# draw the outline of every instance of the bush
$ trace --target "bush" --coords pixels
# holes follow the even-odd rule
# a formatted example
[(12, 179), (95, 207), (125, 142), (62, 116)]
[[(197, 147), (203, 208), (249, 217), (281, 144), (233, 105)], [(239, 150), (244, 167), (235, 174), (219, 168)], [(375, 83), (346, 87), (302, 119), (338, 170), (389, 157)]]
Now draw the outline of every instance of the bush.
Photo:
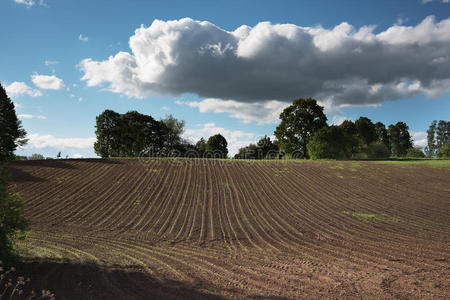
[(407, 150), (406, 157), (411, 158), (424, 158), (426, 157), (424, 153), (421, 149), (417, 148), (411, 148)]
[(307, 149), (309, 157), (313, 159), (336, 159), (347, 158), (344, 152), (345, 147), (347, 143), (347, 137), (344, 132), (340, 127), (336, 126), (332, 126), (319, 129), (313, 137), (312, 137), (307, 145)]
[(439, 158), (450, 158), (450, 142), (448, 142), (442, 146), (439, 150), (436, 155)]
[(13, 248), (12, 239), (16, 236), (24, 231), (27, 227), (28, 223), (23, 214), (23, 202), (19, 194), (8, 191), (7, 186), (7, 170), (1, 167), (0, 172), (0, 260), (9, 261), (15, 259), (15, 253)]
[(384, 159), (389, 158), (390, 154), (390, 150), (386, 147), (384, 143), (380, 142), (373, 142), (368, 146), (366, 150), (367, 158), (374, 159)]

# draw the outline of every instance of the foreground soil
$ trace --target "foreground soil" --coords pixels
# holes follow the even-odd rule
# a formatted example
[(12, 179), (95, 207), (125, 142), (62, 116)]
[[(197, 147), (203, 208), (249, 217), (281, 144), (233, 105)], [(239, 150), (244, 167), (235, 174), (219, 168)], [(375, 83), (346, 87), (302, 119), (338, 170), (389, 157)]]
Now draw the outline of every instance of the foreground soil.
[(213, 160), (116, 159), (112, 160), (90, 159), (86, 160), (24, 161), (9, 163), (12, 174), (11, 186), (26, 199), (25, 215), (31, 220), (31, 231), (18, 244), (23, 260), (18, 272), (33, 278), (30, 287), (52, 289), (58, 299), (192, 299), (248, 298), (267, 299), (325, 298), (394, 298), (441, 299), (450, 297), (450, 168), (407, 163), (389, 164), (378, 162), (242, 162)]

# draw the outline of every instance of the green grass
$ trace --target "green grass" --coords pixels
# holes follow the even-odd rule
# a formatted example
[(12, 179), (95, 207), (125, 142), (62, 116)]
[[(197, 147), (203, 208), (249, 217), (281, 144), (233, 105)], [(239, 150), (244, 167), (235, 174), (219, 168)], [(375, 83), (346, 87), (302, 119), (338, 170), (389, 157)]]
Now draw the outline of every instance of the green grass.
[(396, 160), (393, 160), (379, 161), (380, 163), (393, 164), (406, 166), (421, 165), (426, 165), (431, 167), (446, 168), (450, 168), (450, 159), (400, 159)]
[(357, 212), (346, 211), (342, 211), (343, 214), (349, 216), (356, 218), (364, 222), (377, 221), (390, 222), (388, 223), (399, 222), (398, 218), (393, 217), (385, 214), (365, 213)]

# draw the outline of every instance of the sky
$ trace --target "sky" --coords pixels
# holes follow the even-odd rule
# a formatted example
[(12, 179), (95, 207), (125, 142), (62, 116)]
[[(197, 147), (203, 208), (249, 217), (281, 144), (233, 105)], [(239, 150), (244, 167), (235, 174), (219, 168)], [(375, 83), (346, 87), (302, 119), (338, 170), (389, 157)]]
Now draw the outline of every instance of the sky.
[(425, 146), (427, 128), (433, 120), (450, 120), (450, 0), (414, 0), (270, 1), (262, 0), (216, 1), (72, 0), (0, 0), (0, 83), (5, 87), (28, 134), (29, 144), (15, 152), (20, 155), (38, 153), (54, 158), (60, 150), (63, 157), (97, 157), (92, 147), (95, 140), (95, 117), (108, 108), (123, 113), (133, 110), (161, 119), (170, 114), (186, 122), (184, 137), (194, 142), (220, 132), (228, 140), (230, 154), (267, 134), (271, 137), (279, 121), (279, 113), (295, 99), (313, 97), (324, 107), (329, 124), (338, 124), (346, 119), (356, 120), (361, 116), (369, 117), (374, 123), (380, 121), (387, 125), (402, 121), (406, 122), (417, 146)]

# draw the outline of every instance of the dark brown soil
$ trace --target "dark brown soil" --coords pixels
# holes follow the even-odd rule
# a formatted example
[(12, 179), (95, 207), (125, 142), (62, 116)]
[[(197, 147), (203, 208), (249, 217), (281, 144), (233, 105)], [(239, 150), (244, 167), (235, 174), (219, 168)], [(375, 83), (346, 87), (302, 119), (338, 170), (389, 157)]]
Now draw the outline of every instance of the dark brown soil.
[(98, 160), (93, 159), (10, 163), (13, 188), (21, 193), (26, 202), (26, 215), (32, 222), (31, 230), (25, 239), (17, 242), (24, 259), (19, 271), (32, 277), (32, 286), (54, 290), (58, 299), (154, 299), (255, 298), (259, 299), (332, 298), (394, 298), (441, 299), (450, 297), (450, 170), (418, 164), (387, 164), (376, 162), (251, 162), (154, 159), (146, 161), (138, 159)]

